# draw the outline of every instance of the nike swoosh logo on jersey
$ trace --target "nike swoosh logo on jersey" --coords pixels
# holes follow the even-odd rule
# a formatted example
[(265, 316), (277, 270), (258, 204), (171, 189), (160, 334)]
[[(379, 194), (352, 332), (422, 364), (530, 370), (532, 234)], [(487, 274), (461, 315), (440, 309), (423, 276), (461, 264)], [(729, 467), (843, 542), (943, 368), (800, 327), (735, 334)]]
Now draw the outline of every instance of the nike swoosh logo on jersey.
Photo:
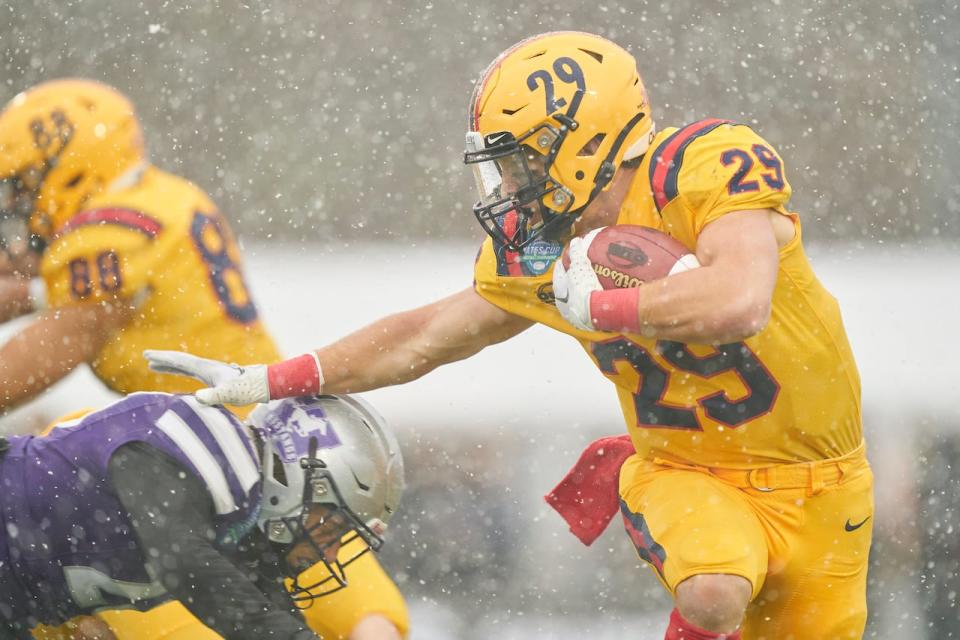
[(851, 524), (850, 519), (847, 520), (844, 527), (846, 532), (851, 532), (856, 530), (865, 524), (870, 518), (868, 515), (864, 520), (856, 524)]
[(555, 295), (554, 297), (555, 301), (563, 303), (567, 303), (569, 299), (569, 293), (567, 296), (561, 297)]

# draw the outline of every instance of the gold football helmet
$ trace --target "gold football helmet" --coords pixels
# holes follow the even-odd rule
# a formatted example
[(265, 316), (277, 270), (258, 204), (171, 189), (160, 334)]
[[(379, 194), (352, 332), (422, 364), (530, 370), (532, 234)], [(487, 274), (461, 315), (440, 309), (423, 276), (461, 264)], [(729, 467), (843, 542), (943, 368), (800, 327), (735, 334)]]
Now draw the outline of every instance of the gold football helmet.
[(552, 32), (525, 39), (496, 58), (476, 83), (470, 103), (465, 163), (473, 165), (481, 198), (473, 208), (478, 221), (494, 239), (517, 251), (537, 238), (556, 239), (563, 238), (587, 205), (609, 184), (623, 160), (639, 157), (645, 152), (653, 136), (654, 126), (646, 93), (633, 56), (619, 46), (599, 36), (580, 32)]
[(40, 250), (56, 231), (80, 210), (87, 199), (144, 164), (144, 149), (142, 131), (133, 106), (126, 97), (108, 86), (90, 80), (67, 79), (43, 83), (14, 97), (0, 114), (0, 248), (12, 255), (23, 252), (28, 246)]

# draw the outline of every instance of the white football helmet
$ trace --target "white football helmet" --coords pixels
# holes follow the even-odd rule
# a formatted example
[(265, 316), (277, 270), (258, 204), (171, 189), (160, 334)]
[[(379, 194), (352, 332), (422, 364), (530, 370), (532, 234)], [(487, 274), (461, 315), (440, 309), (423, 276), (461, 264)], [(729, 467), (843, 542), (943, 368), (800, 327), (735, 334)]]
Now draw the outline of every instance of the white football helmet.
[[(365, 402), (352, 396), (326, 396), (290, 398), (261, 405), (251, 413), (250, 421), (263, 443), (262, 467), (263, 481), (262, 507), (258, 517), (258, 525), (271, 543), (287, 548), (305, 540), (313, 544), (331, 575), (310, 585), (300, 585), (295, 574), (291, 594), (298, 605), (347, 586), (344, 568), (365, 552), (380, 549), (388, 522), (398, 505), (404, 486), (403, 462), (398, 445), (377, 412)], [(346, 561), (329, 562), (304, 526), (312, 504), (328, 506), (330, 518), (342, 518), (346, 524), (342, 540), (343, 545), (360, 537), (363, 542), (362, 549)]]

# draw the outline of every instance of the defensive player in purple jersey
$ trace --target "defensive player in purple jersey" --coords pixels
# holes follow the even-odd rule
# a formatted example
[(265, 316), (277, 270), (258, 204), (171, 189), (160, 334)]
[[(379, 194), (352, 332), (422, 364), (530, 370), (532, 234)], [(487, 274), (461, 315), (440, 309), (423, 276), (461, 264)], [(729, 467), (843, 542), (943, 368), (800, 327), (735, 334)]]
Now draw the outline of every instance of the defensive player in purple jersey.
[[(78, 615), (121, 607), (149, 608), (167, 600), (179, 600), (199, 619), (226, 639), (317, 638), (298, 613), (317, 596), (346, 585), (346, 563), (337, 562), (337, 552), (344, 534), (361, 537), (363, 550), (380, 549), (387, 522), (397, 506), (403, 485), (402, 459), (395, 441), (372, 408), (348, 396), (325, 396), (291, 399), (258, 407), (245, 426), (223, 408), (203, 406), (190, 397), (156, 393), (137, 393), (41, 438), (21, 435), (0, 440), (0, 638), (31, 638), (30, 629), (39, 624), (57, 624)], [(323, 560), (331, 571), (324, 583), (285, 587), (303, 568)]]

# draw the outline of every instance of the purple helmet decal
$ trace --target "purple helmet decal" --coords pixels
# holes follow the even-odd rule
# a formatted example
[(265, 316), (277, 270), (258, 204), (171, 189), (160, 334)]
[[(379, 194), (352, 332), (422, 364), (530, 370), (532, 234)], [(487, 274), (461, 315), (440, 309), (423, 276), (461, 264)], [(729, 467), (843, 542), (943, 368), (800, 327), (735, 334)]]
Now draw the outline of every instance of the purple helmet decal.
[(284, 401), (266, 415), (262, 423), (264, 432), (276, 445), (276, 450), (284, 463), (291, 463), (308, 455), (310, 438), (315, 438), (319, 449), (327, 449), (337, 447), (342, 443), (322, 406), (315, 404), (306, 404), (302, 402)]

